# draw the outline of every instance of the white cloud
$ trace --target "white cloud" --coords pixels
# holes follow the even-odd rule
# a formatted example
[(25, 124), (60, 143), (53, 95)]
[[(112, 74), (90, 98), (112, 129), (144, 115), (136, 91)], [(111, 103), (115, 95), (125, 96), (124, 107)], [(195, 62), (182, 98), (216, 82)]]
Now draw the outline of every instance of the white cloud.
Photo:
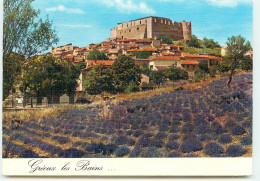
[(101, 0), (102, 3), (110, 7), (114, 7), (121, 12), (126, 13), (135, 13), (150, 14), (154, 14), (155, 12), (155, 10), (149, 7), (148, 6), (145, 2), (135, 2), (132, 0)]
[(71, 28), (91, 28), (92, 26), (93, 25), (85, 24), (58, 24), (58, 26), (61, 26)]
[(239, 4), (245, 3), (243, 4), (248, 4), (252, 3), (252, 0), (205, 0), (208, 2), (212, 4), (213, 5), (219, 6), (222, 7), (235, 7)]
[(77, 8), (68, 8), (62, 5), (60, 5), (56, 7), (47, 8), (46, 11), (49, 12), (63, 12), (71, 14), (84, 14), (86, 13), (82, 10)]
[(161, 2), (184, 2), (184, 1), (188, 2), (192, 1), (196, 3), (202, 2), (206, 2), (205, 1), (210, 4), (214, 6), (225, 7), (235, 7), (240, 4), (249, 4), (253, 2), (253, 0), (201, 0), (197, 1), (189, 0), (190, 1), (186, 0), (158, 0)]

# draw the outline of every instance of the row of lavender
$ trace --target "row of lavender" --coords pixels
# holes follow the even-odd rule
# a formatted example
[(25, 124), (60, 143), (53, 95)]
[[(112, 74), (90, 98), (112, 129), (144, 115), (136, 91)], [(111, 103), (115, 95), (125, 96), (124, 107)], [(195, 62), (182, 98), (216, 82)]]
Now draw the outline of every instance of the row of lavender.
[[(54, 119), (46, 119), (39, 121), (36, 119), (29, 120), (18, 127), (11, 125), (4, 127), (3, 134), (12, 139), (4, 140), (3, 145), (14, 155), (18, 155), (18, 157), (32, 157), (43, 156), (34, 152), (30, 148), (37, 147), (41, 150), (48, 153), (48, 157), (151, 157), (196, 157), (206, 156), (217, 157), (242, 156), (250, 152), (252, 141), (252, 74), (235, 76), (231, 89), (226, 86), (227, 79), (225, 78), (215, 81), (200, 89), (186, 90), (181, 90), (154, 96), (149, 98), (119, 102), (117, 104), (108, 102), (104, 105), (89, 106), (80, 110), (72, 110)], [(15, 144), (13, 140), (19, 141), (24, 147)], [(51, 144), (46, 142), (50, 139), (58, 144)], [(72, 146), (67, 148), (68, 143)], [(103, 113), (105, 109), (107, 113)]]

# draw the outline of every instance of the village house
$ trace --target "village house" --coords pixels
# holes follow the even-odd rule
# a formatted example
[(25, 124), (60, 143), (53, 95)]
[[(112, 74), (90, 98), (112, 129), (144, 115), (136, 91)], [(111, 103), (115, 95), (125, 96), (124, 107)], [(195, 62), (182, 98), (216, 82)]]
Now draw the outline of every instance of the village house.
[(156, 57), (152, 60), (149, 63), (149, 67), (151, 70), (155, 70), (155, 71), (159, 70), (163, 70), (168, 68), (172, 66), (177, 67), (181, 67), (181, 60), (179, 56), (159, 56), (161, 57)]
[(115, 59), (120, 55), (122, 55), (122, 50), (120, 49), (109, 49), (107, 53), (106, 53), (110, 60), (111, 59)]

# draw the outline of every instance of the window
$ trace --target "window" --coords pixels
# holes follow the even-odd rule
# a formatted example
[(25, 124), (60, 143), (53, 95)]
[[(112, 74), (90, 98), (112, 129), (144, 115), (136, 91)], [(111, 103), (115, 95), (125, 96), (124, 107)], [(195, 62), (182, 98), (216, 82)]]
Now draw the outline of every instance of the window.
[(153, 70), (153, 65), (152, 66), (151, 64), (150, 69)]
[(154, 20), (155, 24), (157, 21), (155, 18)]
[(131, 32), (131, 29), (128, 31)]
[(161, 18), (161, 23), (163, 23), (163, 20)]
[(141, 25), (141, 20), (140, 23)]
[(139, 30), (139, 27), (137, 27), (137, 30)]

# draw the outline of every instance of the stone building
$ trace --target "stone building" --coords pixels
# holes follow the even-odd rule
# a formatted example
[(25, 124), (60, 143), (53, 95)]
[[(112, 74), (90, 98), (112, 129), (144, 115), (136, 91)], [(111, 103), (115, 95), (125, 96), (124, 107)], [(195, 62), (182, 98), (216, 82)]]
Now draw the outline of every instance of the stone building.
[(139, 19), (138, 19), (123, 23), (118, 23), (116, 28), (112, 28), (111, 31), (111, 35), (110, 39), (114, 40), (115, 39), (143, 39), (150, 38), (155, 39), (162, 36), (166, 36), (171, 39), (174, 40), (191, 40), (192, 31), (192, 27), (191, 22), (181, 21), (183, 22), (171, 22), (173, 21), (167, 18), (150, 16), (151, 17), (147, 17)]

